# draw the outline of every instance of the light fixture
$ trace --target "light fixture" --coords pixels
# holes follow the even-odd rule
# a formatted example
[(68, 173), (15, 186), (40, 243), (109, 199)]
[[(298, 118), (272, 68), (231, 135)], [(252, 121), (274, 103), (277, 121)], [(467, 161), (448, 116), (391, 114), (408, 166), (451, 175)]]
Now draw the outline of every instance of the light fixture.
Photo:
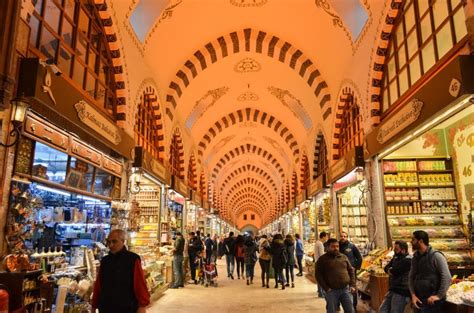
[(357, 181), (361, 181), (364, 180), (364, 168), (362, 167), (357, 167), (355, 170), (356, 179)]
[(169, 194), (169, 198), (171, 201), (175, 201), (176, 194), (172, 189)]
[(138, 194), (141, 190), (141, 186), (140, 188), (141, 182), (141, 178), (142, 174), (140, 170), (136, 170), (133, 174), (133, 180), (130, 182), (134, 184), (130, 186), (130, 193), (133, 194)]
[(21, 99), (13, 99), (11, 102), (11, 121), (13, 128), (8, 136), (16, 138), (12, 142), (8, 144), (0, 143), (1, 146), (6, 147), (10, 147), (14, 146), (17, 142), (20, 136), (20, 129), (25, 119), (27, 110), (28, 110), (29, 104)]

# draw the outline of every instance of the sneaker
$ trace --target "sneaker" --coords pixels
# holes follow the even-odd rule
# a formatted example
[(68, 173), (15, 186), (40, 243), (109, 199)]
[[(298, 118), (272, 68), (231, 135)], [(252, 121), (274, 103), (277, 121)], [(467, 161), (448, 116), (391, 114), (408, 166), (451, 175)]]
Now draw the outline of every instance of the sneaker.
[(179, 289), (179, 286), (171, 286), (170, 289)]
[(290, 285), (291, 284), (287, 283), (283, 286), (289, 287)]
[(267, 283), (266, 288), (269, 288), (269, 285)]
[(278, 284), (276, 284), (274, 288), (278, 288)]
[(230, 277), (233, 281), (234, 279), (233, 274), (230, 274)]
[(293, 282), (291, 285), (291, 288), (294, 288), (295, 286)]
[(299, 277), (303, 276), (303, 273), (297, 273), (296, 276), (300, 276)]
[(282, 285), (282, 290), (285, 290), (285, 285)]

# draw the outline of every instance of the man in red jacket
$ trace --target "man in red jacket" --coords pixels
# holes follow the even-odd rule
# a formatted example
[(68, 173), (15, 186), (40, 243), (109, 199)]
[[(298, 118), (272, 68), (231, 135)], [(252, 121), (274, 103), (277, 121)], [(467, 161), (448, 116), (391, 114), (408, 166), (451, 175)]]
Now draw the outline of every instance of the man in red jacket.
[(102, 259), (99, 272), (94, 287), (92, 302), (92, 308), (94, 313), (96, 308), (101, 313), (146, 313), (146, 308), (150, 303), (150, 298), (141, 264), (140, 257), (136, 254), (127, 250), (125, 246), (126, 232), (122, 230), (117, 229), (111, 231), (107, 239), (107, 244), (111, 253)]

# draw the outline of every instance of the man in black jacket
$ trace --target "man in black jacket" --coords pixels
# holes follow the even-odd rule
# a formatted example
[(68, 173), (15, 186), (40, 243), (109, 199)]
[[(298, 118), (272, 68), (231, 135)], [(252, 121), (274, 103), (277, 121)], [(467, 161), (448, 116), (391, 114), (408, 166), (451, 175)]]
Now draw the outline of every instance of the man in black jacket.
[(226, 256), (227, 269), (228, 277), (232, 279), (234, 279), (233, 275), (235, 264), (235, 244), (234, 233), (230, 232), (228, 237), (224, 240), (224, 244), (223, 249), (224, 247), (224, 253)]
[(394, 249), (395, 254), (391, 261), (385, 266), (384, 271), (390, 275), (389, 280), (389, 290), (384, 299), (379, 309), (379, 313), (403, 313), (407, 304), (410, 302), (410, 293), (408, 285), (408, 277), (411, 266), (411, 258), (408, 253), (408, 244), (404, 241), (400, 240), (395, 242)]
[(196, 236), (194, 232), (190, 232), (189, 235), (188, 253), (190, 265), (191, 274), (191, 278), (194, 282), (196, 285), (198, 282), (196, 278), (196, 258), (199, 253), (203, 250), (203, 245), (201, 239)]
[[(354, 269), (357, 277), (357, 270), (361, 269), (362, 261), (362, 257), (357, 247), (352, 243), (348, 239), (348, 234), (345, 232), (341, 232), (341, 238), (339, 244), (340, 253), (344, 254), (349, 260)], [(353, 292), (353, 305), (355, 309), (355, 312), (357, 312), (357, 292)]]

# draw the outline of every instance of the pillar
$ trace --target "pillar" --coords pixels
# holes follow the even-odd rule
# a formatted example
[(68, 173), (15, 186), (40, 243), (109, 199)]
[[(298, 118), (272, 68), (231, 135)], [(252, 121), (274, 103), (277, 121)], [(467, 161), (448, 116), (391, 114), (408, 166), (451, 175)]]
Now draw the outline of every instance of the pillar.
[(469, 38), (469, 45), (470, 53), (473, 54), (474, 52), (474, 0), (464, 0), (464, 9), (466, 20), (466, 25)]

